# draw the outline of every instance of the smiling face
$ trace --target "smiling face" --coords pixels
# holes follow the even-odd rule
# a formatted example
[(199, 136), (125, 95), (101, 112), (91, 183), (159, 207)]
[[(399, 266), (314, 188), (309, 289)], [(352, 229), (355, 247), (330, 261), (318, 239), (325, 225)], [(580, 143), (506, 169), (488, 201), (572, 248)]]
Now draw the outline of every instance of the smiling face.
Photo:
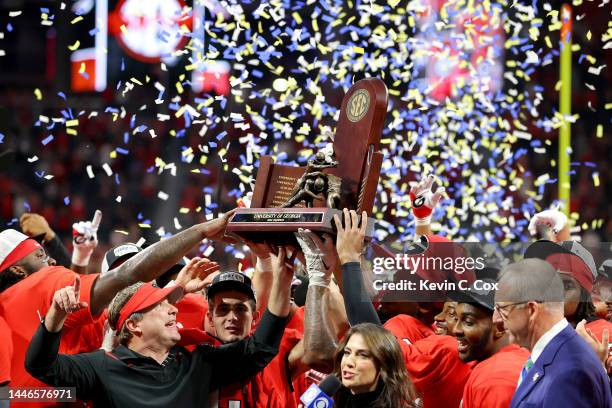
[(597, 281), (593, 287), (592, 299), (596, 309), (596, 313), (598, 317), (605, 319), (612, 322), (612, 281), (606, 280)]
[(565, 298), (564, 303), (564, 314), (567, 318), (575, 315), (580, 301), (580, 286), (578, 282), (570, 274), (564, 273), (560, 273), (560, 276), (563, 282)]
[(178, 309), (166, 299), (142, 311), (142, 319), (138, 321), (127, 321), (126, 323), (134, 336), (139, 336), (142, 342), (154, 345), (161, 348), (172, 348), (180, 339), (180, 335), (176, 323), (176, 316)]
[(33, 251), (11, 266), (14, 270), (26, 275), (26, 276), (36, 272), (43, 268), (56, 265), (56, 261), (47, 254), (44, 248), (40, 247)]
[(475, 360), (478, 361), (484, 360), (493, 354), (495, 345), (494, 328), (492, 320), (492, 312), (488, 312), (481, 308), (468, 303), (458, 303), (456, 308), (457, 320), (453, 333), (457, 339), (459, 356), (462, 361), (467, 362)]
[(364, 340), (363, 336), (358, 333), (353, 333), (349, 339), (344, 349), (340, 365), (342, 378), (342, 384), (349, 389), (354, 394), (359, 394), (369, 392), (375, 390), (377, 385), (379, 374), (379, 369), (376, 364), (372, 354)]
[(206, 318), (214, 329), (214, 335), (225, 343), (242, 340), (249, 335), (257, 316), (255, 312), (251, 299), (245, 294), (241, 292), (231, 290), (218, 293), (214, 295), (209, 304), (210, 308)]
[(456, 321), (456, 314), (455, 310), (456, 308), (457, 302), (452, 301), (448, 301), (444, 303), (443, 310), (438, 314), (434, 318), (435, 324), (434, 322), (435, 328), (434, 333), (440, 335), (453, 335), (453, 332)]

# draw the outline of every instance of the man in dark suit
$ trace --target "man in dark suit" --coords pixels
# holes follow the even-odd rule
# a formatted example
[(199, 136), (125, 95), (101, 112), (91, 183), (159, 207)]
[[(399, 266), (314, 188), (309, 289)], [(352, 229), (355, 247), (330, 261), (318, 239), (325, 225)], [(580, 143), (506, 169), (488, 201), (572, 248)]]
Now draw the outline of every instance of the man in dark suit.
[(511, 404), (511, 408), (558, 407), (612, 408), (612, 399), (609, 380), (600, 361), (589, 345), (579, 337), (564, 317), (563, 302), (564, 298), (563, 283), (556, 271), (547, 262), (536, 259), (527, 259), (507, 266), (500, 274), (499, 287), (495, 295), (496, 303), (495, 319), (501, 320), (515, 343), (530, 350), (531, 354), (522, 371)]

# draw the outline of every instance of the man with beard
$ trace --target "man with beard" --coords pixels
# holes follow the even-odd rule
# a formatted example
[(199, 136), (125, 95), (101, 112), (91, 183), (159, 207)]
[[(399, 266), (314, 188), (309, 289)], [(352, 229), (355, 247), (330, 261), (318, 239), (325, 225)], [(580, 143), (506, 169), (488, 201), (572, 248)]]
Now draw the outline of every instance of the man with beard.
[(466, 290), (453, 295), (458, 301), (456, 307), (456, 321), (452, 334), (457, 337), (459, 358), (465, 363), (476, 362), (471, 374), (464, 388), (462, 403), (463, 408), (485, 407), (490, 408), (507, 408), (512, 400), (522, 368), (529, 355), (528, 351), (510, 343), (509, 336), (504, 329), (503, 322), (498, 319), (494, 320), (494, 290)]
[(595, 313), (597, 317), (604, 319), (612, 323), (612, 259), (608, 259), (603, 262), (598, 271), (598, 275), (593, 287), (593, 291), (592, 296), (595, 307)]

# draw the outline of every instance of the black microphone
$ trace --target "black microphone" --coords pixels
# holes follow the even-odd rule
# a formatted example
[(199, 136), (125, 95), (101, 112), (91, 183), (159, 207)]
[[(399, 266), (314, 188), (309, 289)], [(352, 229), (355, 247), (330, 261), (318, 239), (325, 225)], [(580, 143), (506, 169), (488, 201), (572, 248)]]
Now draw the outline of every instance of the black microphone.
[(305, 408), (329, 408), (334, 406), (332, 396), (340, 389), (342, 385), (340, 381), (334, 374), (328, 376), (318, 385), (313, 383), (299, 399), (304, 403)]

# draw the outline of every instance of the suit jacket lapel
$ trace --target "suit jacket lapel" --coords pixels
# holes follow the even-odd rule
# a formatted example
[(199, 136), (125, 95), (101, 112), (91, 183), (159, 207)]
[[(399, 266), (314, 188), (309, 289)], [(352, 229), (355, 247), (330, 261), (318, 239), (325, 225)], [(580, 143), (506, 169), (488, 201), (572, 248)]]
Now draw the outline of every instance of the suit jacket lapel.
[(556, 336), (555, 336), (545, 348), (542, 353), (527, 374), (515, 392), (512, 400), (511, 407), (517, 407), (521, 401), (527, 397), (538, 383), (542, 380), (546, 373), (546, 367), (552, 363), (559, 350), (559, 348), (575, 334), (574, 329), (569, 325)]

